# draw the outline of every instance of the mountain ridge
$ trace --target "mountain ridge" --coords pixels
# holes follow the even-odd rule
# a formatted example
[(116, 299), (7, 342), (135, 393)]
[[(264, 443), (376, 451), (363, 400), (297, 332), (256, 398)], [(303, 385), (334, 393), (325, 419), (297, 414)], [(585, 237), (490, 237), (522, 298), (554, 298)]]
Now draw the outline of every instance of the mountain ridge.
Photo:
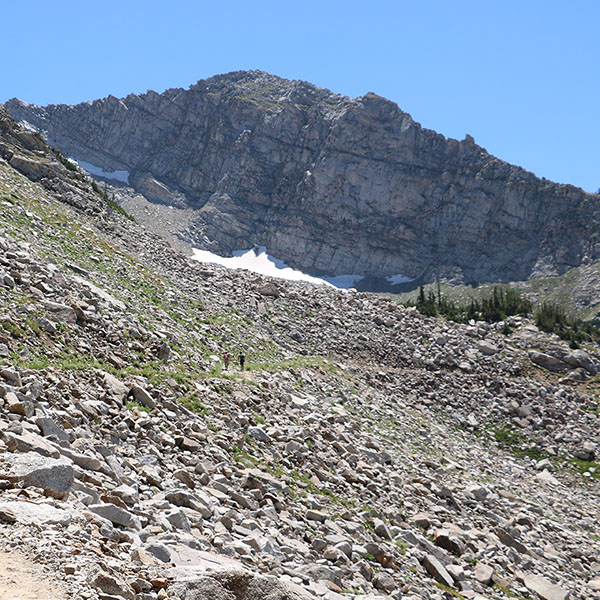
[(179, 234), (193, 245), (225, 254), (247, 247), (262, 246), (292, 266), (320, 275), (356, 274), (379, 280), (399, 273), (419, 281), (444, 280), (469, 283), (520, 280), (561, 274), (569, 269), (600, 258), (598, 219), (599, 197), (569, 185), (556, 184), (492, 156), (469, 136), (459, 142), (422, 127), (392, 102), (371, 93), (352, 99), (301, 81), (290, 81), (258, 71), (238, 71), (199, 81), (189, 87), (117, 98), (113, 97), (73, 106), (34, 107), (13, 99), (5, 104), (14, 117), (47, 131), (50, 140), (71, 155), (110, 170), (128, 169), (132, 187), (152, 201), (197, 209), (194, 223)]

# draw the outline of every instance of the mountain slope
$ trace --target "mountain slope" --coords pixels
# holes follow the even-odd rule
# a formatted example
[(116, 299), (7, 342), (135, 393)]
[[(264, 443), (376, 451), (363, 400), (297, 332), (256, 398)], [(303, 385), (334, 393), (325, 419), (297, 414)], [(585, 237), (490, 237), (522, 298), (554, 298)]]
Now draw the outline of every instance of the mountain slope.
[(70, 155), (108, 170), (126, 170), (132, 187), (153, 201), (197, 208), (195, 222), (183, 233), (194, 245), (224, 253), (257, 245), (266, 246), (273, 255), (308, 272), (331, 275), (354, 274), (378, 278), (400, 274), (429, 281), (438, 276), (459, 282), (512, 281), (559, 274), (600, 257), (598, 221), (599, 197), (569, 186), (555, 184), (494, 158), (469, 137), (460, 143), (423, 128), (392, 103), (371, 93), (353, 100), (302, 82), (285, 80), (258, 71), (229, 73), (198, 82), (187, 90), (175, 89), (119, 99), (111, 97), (74, 106), (54, 105), (42, 108), (11, 99), (5, 106), (13, 116), (47, 132), (51, 142)]
[[(371, 294), (347, 293), (307, 284), (281, 282), (197, 263), (172, 250), (165, 241), (113, 211), (80, 172), (67, 169), (43, 145), (0, 111), (0, 538), (3, 550), (25, 553), (62, 581), (69, 597), (150, 600), (210, 598), (217, 600), (383, 599), (506, 598), (589, 599), (599, 590), (598, 463), (598, 355), (590, 348), (574, 352), (522, 319), (512, 319), (510, 338), (488, 325), (463, 326), (430, 319)], [(221, 352), (245, 351), (248, 369), (222, 369)], [(560, 370), (559, 374), (537, 367), (541, 354)]]

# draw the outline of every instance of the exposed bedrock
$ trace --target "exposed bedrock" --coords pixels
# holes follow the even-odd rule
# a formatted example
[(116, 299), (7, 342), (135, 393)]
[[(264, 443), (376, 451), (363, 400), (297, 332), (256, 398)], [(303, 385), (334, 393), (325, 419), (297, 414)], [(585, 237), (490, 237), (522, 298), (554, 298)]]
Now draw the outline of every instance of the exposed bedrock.
[(51, 142), (68, 154), (109, 170), (129, 170), (131, 184), (152, 201), (197, 208), (196, 222), (182, 234), (197, 246), (223, 253), (256, 245), (266, 246), (270, 253), (308, 272), (333, 275), (347, 273), (376, 277), (400, 274), (428, 281), (436, 277), (465, 282), (505, 281), (560, 274), (573, 267), (600, 259), (598, 224), (599, 197), (571, 186), (555, 184), (493, 157), (469, 137), (459, 142), (423, 128), (395, 104), (371, 93), (353, 100), (301, 81), (290, 81), (257, 71), (215, 76), (184, 89), (98, 100), (73, 106), (59, 105), (40, 107), (12, 99), (5, 106), (13, 116), (46, 131)]

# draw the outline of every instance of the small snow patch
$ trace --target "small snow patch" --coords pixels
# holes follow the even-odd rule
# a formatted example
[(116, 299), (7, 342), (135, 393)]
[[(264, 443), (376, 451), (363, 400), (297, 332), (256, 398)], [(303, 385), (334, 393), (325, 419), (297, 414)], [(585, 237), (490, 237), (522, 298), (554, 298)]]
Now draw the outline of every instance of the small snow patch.
[(20, 126), (27, 131), (32, 132), (30, 133), (35, 133), (39, 130), (33, 125), (25, 120), (21, 120), (19, 123)]
[(354, 287), (358, 282), (365, 277), (358, 275), (348, 274), (346, 275), (340, 275), (332, 277), (323, 277), (324, 280), (332, 285), (337, 288), (344, 289), (348, 289)]
[(100, 167), (99, 167), (87, 162), (75, 159), (73, 159), (79, 166), (90, 174), (98, 176), (123, 182), (124, 183), (129, 184), (129, 172), (124, 170), (122, 171), (106, 171)]

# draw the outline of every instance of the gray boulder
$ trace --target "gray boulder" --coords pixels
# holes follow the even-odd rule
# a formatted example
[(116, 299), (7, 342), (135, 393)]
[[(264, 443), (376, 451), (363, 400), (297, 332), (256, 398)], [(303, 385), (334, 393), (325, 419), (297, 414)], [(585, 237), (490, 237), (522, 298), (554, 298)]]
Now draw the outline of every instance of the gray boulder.
[(44, 456), (33, 451), (17, 455), (5, 455), (5, 465), (8, 469), (5, 477), (15, 483), (20, 483), (27, 487), (35, 487), (42, 488), (45, 494), (57, 498), (63, 498), (67, 496), (73, 485), (74, 477), (72, 462), (65, 458), (56, 459)]
[(543, 577), (531, 574), (527, 574), (522, 577), (523, 582), (527, 589), (539, 596), (541, 600), (567, 600), (570, 594), (568, 591), (557, 585), (552, 583)]
[(568, 363), (561, 359), (547, 354), (532, 350), (529, 350), (529, 359), (535, 364), (553, 372), (563, 372), (573, 368)]
[(258, 576), (244, 570), (223, 570), (201, 576), (197, 578), (171, 585), (170, 591), (182, 600), (204, 600), (208, 598), (216, 600), (310, 600), (314, 597), (295, 584), (280, 581), (274, 577), (264, 576)]
[(152, 409), (156, 408), (156, 403), (150, 394), (147, 390), (137, 385), (134, 385), (131, 390), (135, 400), (145, 407)]
[(77, 319), (75, 310), (69, 306), (64, 304), (47, 301), (43, 303), (48, 315), (49, 319), (55, 322), (64, 323), (75, 323)]
[(42, 526), (53, 525), (68, 525), (72, 519), (71, 513), (66, 510), (56, 508), (47, 504), (21, 501), (0, 502), (0, 519), (12, 523), (19, 523), (27, 525), (33, 524)]
[(139, 517), (122, 508), (111, 503), (103, 503), (89, 506), (90, 511), (110, 521), (114, 525), (125, 527), (127, 528), (140, 529), (141, 525)]
[(595, 363), (588, 353), (581, 350), (572, 350), (564, 356), (564, 361), (574, 367), (579, 367), (584, 369), (592, 375), (594, 375), (599, 371)]

